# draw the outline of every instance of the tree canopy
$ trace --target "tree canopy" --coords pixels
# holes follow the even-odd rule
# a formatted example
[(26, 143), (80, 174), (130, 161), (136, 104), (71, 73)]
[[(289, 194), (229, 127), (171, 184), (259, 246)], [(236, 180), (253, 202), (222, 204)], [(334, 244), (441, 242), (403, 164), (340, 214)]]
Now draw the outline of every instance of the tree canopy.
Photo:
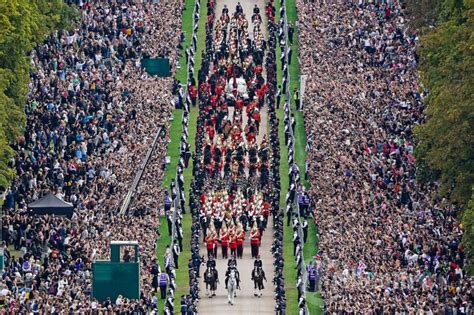
[(26, 101), (30, 66), (29, 53), (34, 46), (44, 40), (46, 36), (53, 30), (67, 27), (76, 15), (76, 11), (61, 0), (0, 0), (0, 46), (0, 187), (4, 189), (8, 186), (14, 174), (9, 161), (13, 158), (14, 152), (9, 145), (20, 135), (25, 122), (24, 106)]
[(462, 206), (466, 204), (471, 196), (471, 188), (474, 182), (474, 124), (473, 98), (472, 87), (474, 83), (474, 63), (472, 58), (474, 43), (472, 1), (449, 0), (442, 4), (438, 24), (434, 29), (425, 33), (421, 36), (420, 51), (420, 69), (423, 83), (429, 94), (425, 100), (427, 105), (427, 122), (415, 129), (419, 144), (416, 152), (420, 170), (420, 176), (422, 180), (439, 180), (441, 184), (441, 194), (449, 196), (452, 201)]
[(415, 129), (418, 142), (416, 153), (420, 179), (424, 181), (440, 181), (440, 195), (449, 197), (451, 201), (464, 208), (462, 220), (465, 229), (464, 244), (470, 261), (474, 261), (474, 196), (472, 192), (474, 181), (474, 100), (473, 96), (474, 76), (474, 30), (473, 26), (474, 18), (474, 0), (431, 0), (411, 1), (415, 24), (423, 27), (420, 38), (420, 71), (423, 85), (428, 92), (425, 102), (427, 106), (427, 121)]

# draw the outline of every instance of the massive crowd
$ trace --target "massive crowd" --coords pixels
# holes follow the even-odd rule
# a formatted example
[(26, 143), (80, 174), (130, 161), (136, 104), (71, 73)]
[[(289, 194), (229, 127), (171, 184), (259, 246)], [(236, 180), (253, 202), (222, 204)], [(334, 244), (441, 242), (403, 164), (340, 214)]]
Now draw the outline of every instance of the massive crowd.
[(420, 184), (416, 179), (412, 128), (424, 120), (423, 97), (416, 70), (418, 59), (416, 51), (417, 33), (409, 29), (402, 1), (353, 1), (313, 1), (297, 0), (301, 73), (308, 75), (303, 106), (306, 128), (310, 139), (308, 175), (312, 183), (311, 196), (315, 204), (315, 213), (319, 227), (322, 264), (322, 292), (328, 313), (384, 314), (389, 313), (462, 314), (472, 313), (473, 280), (462, 272), (465, 259), (463, 246), (460, 242), (462, 230), (457, 219), (458, 211), (444, 200), (432, 199), (437, 188), (435, 184)]
[[(171, 92), (176, 89), (171, 79), (151, 77), (140, 66), (140, 57), (168, 57), (174, 72), (180, 38), (182, 1), (104, 1), (70, 0), (79, 10), (82, 19), (72, 31), (57, 31), (31, 52), (32, 73), (26, 109), (27, 123), (24, 135), (12, 146), (19, 154), (10, 162), (18, 174), (7, 194), (2, 223), (2, 233), (6, 262), (0, 285), (0, 301), (9, 313), (62, 313), (92, 310), (153, 312), (157, 303), (156, 289), (162, 286), (161, 277), (174, 288), (172, 264), (176, 265), (180, 244), (180, 216), (176, 221), (178, 241), (166, 250), (164, 261), (167, 273), (161, 273), (155, 250), (161, 190), (169, 118), (172, 107), (183, 102), (181, 88), (175, 99)], [(319, 229), (323, 295), (328, 313), (452, 313), (467, 314), (472, 312), (473, 280), (463, 274), (464, 256), (457, 210), (444, 200), (432, 199), (437, 186), (417, 183), (412, 128), (424, 120), (423, 96), (419, 91), (416, 54), (417, 34), (408, 28), (404, 8), (398, 1), (366, 3), (297, 0), (301, 73), (307, 76), (303, 108), (308, 136), (308, 177), (313, 184), (309, 192)], [(215, 242), (220, 241), (223, 257), (229, 247), (239, 257), (238, 243), (248, 226), (256, 241), (262, 234), (270, 210), (274, 215), (274, 239), (276, 311), (284, 315), (286, 304), (282, 273), (283, 217), (278, 208), (279, 182), (278, 121), (273, 100), (276, 92), (275, 55), (277, 26), (272, 1), (265, 8), (269, 21), (269, 41), (263, 40), (262, 21), (258, 7), (250, 19), (254, 41), (250, 39), (248, 21), (238, 5), (231, 17), (226, 7), (219, 18), (214, 18), (214, 0), (209, 0), (206, 46), (197, 86), (192, 74), (187, 88), (194, 105), (199, 97), (200, 110), (190, 207), (193, 214), (190, 271), (190, 300), (198, 300), (197, 278), (202, 260), (199, 251), (201, 234), (215, 257)], [(92, 283), (91, 264), (96, 259), (108, 259), (110, 240), (138, 240), (141, 265), (141, 298), (135, 302), (122, 299), (100, 303), (90, 297)], [(153, 140), (153, 133), (162, 127), (166, 135), (159, 139), (132, 205), (135, 216), (116, 215), (138, 168), (137, 158), (145, 155)], [(26, 206), (49, 191), (75, 206), (73, 217), (30, 216)], [(270, 125), (269, 140), (259, 141), (261, 110), (266, 100)], [(307, 194), (298, 192), (298, 198), (307, 211)], [(294, 120), (287, 114), (285, 127), (288, 131)], [(290, 188), (288, 197), (294, 201), (297, 187)], [(299, 289), (300, 309), (304, 309), (304, 297)], [(268, 83), (263, 77), (264, 51)], [(282, 27), (277, 34), (282, 45)], [(289, 66), (283, 63), (284, 78)]]
[[(27, 125), (24, 135), (13, 147), (19, 154), (12, 163), (18, 175), (9, 191), (3, 219), (2, 233), (6, 255), (6, 270), (1, 281), (2, 291), (1, 299), (9, 313), (28, 312), (61, 313), (95, 309), (114, 311), (134, 310), (151, 311), (157, 302), (151, 288), (156, 267), (155, 252), (159, 204), (149, 196), (160, 194), (160, 185), (156, 185), (162, 175), (167, 137), (160, 137), (152, 162), (154, 180), (144, 180), (144, 187), (134, 202), (143, 205), (139, 215), (122, 217), (117, 215), (121, 202), (132, 182), (140, 157), (144, 156), (153, 139), (152, 134), (162, 125), (166, 132), (170, 113), (172, 84), (171, 79), (151, 77), (139, 67), (141, 57), (168, 57), (174, 70), (180, 36), (182, 1), (69, 1), (79, 9), (82, 18), (74, 30), (56, 32), (31, 52), (32, 69), (27, 108)], [(136, 301), (125, 300), (100, 303), (90, 298), (91, 286), (91, 264), (93, 259), (109, 259), (109, 240), (136, 240), (140, 241), (141, 281), (141, 299)], [(49, 191), (76, 206), (72, 218), (27, 215), (27, 204)], [(12, 258), (8, 245), (20, 251), (21, 257)]]

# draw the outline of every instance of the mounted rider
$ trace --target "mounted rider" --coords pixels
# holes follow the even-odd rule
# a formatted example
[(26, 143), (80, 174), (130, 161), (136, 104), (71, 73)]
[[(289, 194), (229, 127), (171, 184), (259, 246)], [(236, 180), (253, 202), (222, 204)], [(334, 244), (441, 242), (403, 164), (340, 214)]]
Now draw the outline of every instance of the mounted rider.
[(237, 284), (237, 288), (240, 289), (240, 276), (239, 272), (236, 267), (235, 265), (230, 265), (227, 270), (226, 272), (225, 279), (225, 286), (226, 290), (228, 286), (228, 281), (230, 277), (230, 276), (232, 269), (235, 273), (236, 280)]
[(213, 256), (212, 253), (209, 257), (209, 258), (206, 263), (206, 268), (216, 269), (216, 261), (215, 261)]
[[(252, 271), (251, 280), (256, 280), (255, 278), (257, 275), (257, 270), (260, 270), (262, 274), (263, 278), (261, 279), (267, 281), (264, 270), (263, 269), (263, 264), (261, 260), (259, 254), (256, 259), (254, 261), (254, 268)], [(262, 290), (263, 288), (263, 281), (262, 283)]]
[(230, 259), (228, 261), (228, 267), (235, 267), (236, 269), (237, 265), (237, 262), (235, 256), (232, 255)]
[(261, 258), (260, 260), (260, 255), (257, 255), (256, 259), (254, 261), (254, 269), (258, 267), (263, 268), (263, 264)]

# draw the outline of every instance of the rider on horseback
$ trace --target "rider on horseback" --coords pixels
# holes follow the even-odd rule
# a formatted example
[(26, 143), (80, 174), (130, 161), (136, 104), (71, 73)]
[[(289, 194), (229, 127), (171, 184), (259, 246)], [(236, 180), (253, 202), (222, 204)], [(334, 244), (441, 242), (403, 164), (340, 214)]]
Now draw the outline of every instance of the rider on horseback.
[(232, 267), (237, 267), (237, 263), (236, 259), (234, 255), (232, 255), (230, 259), (228, 261), (228, 267), (234, 266)]
[(212, 253), (209, 257), (208, 261), (206, 263), (206, 268), (216, 269), (216, 263), (212, 255)]
[(262, 269), (263, 265), (263, 264), (260, 258), (260, 255), (257, 255), (257, 257), (254, 262), (254, 270), (257, 267), (261, 267)]
[(237, 288), (240, 289), (240, 276), (239, 272), (236, 267), (235, 265), (230, 265), (227, 270), (226, 273), (225, 283), (225, 287), (227, 290), (228, 282), (229, 278), (232, 270), (234, 270), (237, 283)]
[[(259, 254), (254, 262), (254, 269), (252, 270), (252, 274), (251, 278), (254, 282), (254, 288), (256, 291), (257, 287), (260, 290), (264, 289), (263, 280), (267, 281), (265, 274), (263, 270), (263, 264), (261, 260)], [(257, 296), (257, 292), (253, 295)]]

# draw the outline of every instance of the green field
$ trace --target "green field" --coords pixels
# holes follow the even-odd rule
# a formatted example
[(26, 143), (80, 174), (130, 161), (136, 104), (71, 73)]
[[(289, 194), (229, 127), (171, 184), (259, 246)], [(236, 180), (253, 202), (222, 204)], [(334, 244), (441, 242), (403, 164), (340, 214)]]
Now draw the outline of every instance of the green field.
[[(300, 78), (299, 78), (300, 72), (298, 58), (298, 31), (296, 27), (297, 15), (295, 0), (286, 0), (286, 7), (288, 22), (291, 22), (294, 28), (291, 63), (289, 67), (291, 100), (292, 111), (295, 116), (296, 126), (294, 131), (295, 141), (295, 160), (300, 170), (302, 182), (306, 188), (310, 188), (310, 183), (304, 179), (305, 162), (307, 157), (305, 149), (307, 140), (304, 124), (304, 117), (302, 111), (297, 111), (292, 97), (295, 89), (299, 89)], [(287, 294), (287, 310), (289, 314), (297, 314), (296, 269), (295, 259), (293, 255), (292, 228), (285, 225), (284, 234), (284, 242), (286, 245), (284, 249), (285, 269), (284, 268), (285, 286)], [(281, 206), (285, 207), (285, 195), (288, 189), (288, 167), (287, 162), (288, 152), (284, 142), (283, 110), (279, 109), (276, 113), (280, 120), (279, 132), (280, 140), (281, 160), (280, 171), (282, 182), (280, 201)], [(317, 246), (318, 240), (317, 231), (317, 227), (310, 219), (308, 231), (308, 240), (304, 247), (304, 251), (305, 262), (308, 263), (317, 252)], [(322, 307), (324, 303), (319, 293), (313, 293), (307, 292), (307, 304), (311, 314), (323, 314)], [(279, 58), (281, 50), (277, 45), (277, 64), (278, 70), (277, 74), (278, 82), (281, 83), (282, 77), (281, 64)], [(278, 13), (280, 8), (279, 1), (275, 1), (275, 5)]]
[[(175, 308), (179, 310), (180, 304), (180, 296), (189, 293), (189, 280), (187, 264), (191, 256), (190, 245), (192, 217), (188, 210), (183, 217), (183, 251), (179, 258), (180, 268), (176, 270), (176, 277)], [(174, 109), (172, 114), (173, 118), (170, 128), (170, 142), (167, 149), (167, 155), (171, 157), (171, 162), (166, 166), (165, 175), (162, 183), (163, 187), (168, 187), (176, 175), (176, 168), (179, 158), (179, 148), (182, 129), (182, 125), (181, 121), (183, 110)], [(195, 0), (186, 0), (182, 18), (182, 28), (185, 35), (185, 40), (183, 44), (182, 56), (180, 59), (181, 68), (176, 72), (176, 77), (181, 83), (186, 84), (187, 74), (187, 65), (185, 61), (184, 49), (188, 47), (192, 38), (192, 18)], [(200, 43), (205, 43), (206, 0), (200, 0), (201, 8), (198, 35), (198, 50), (196, 55), (195, 74), (200, 66)], [(160, 230), (164, 233), (160, 237), (157, 243), (157, 256), (161, 263), (166, 245), (170, 244), (170, 238), (167, 234), (167, 221), (165, 217), (160, 218)], [(195, 140), (198, 109), (192, 107), (190, 111), (188, 131), (188, 142), (191, 147), (191, 151), (195, 151)], [(192, 158), (188, 167), (184, 170), (183, 174), (185, 182), (185, 195), (190, 196), (188, 194), (192, 177)], [(160, 313), (163, 309), (163, 302), (160, 300), (158, 307)]]

